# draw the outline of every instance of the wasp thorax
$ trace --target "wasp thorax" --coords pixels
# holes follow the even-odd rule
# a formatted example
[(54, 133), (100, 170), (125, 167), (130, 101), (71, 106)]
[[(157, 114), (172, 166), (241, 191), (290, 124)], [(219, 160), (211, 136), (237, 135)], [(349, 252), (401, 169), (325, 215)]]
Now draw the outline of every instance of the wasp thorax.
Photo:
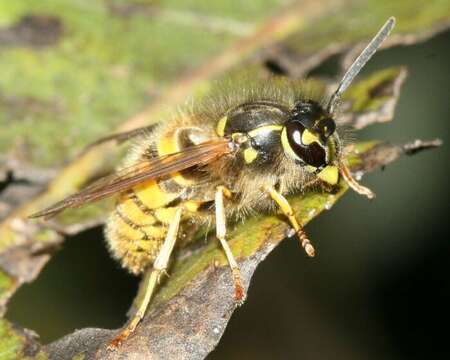
[(329, 140), (335, 131), (336, 127), (335, 122), (325, 110), (317, 102), (310, 100), (296, 102), (291, 112), (282, 134), (282, 141), (285, 151), (296, 160), (303, 164), (308, 165), (316, 170), (320, 170), (327, 166), (332, 160), (331, 148), (333, 147)]

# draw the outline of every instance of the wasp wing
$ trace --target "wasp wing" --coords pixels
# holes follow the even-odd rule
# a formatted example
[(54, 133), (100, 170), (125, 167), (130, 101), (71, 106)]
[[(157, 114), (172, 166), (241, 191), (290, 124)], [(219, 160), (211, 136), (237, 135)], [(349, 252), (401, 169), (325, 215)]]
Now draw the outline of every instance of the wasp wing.
[(111, 175), (103, 177), (79, 192), (69, 196), (66, 198), (43, 210), (31, 215), (30, 218), (44, 217), (49, 218), (54, 216), (67, 208), (75, 208), (113, 195), (127, 190), (141, 183), (187, 169), (196, 165), (204, 165), (213, 161), (221, 156), (232, 152), (232, 147), (229, 140), (225, 139), (219, 139), (188, 147), (179, 152), (145, 160), (124, 168)]
[(132, 130), (114, 134), (103, 137), (87, 145), (82, 151), (83, 154), (92, 148), (102, 144), (111, 141), (115, 141), (118, 145), (124, 142), (145, 134), (150, 134), (158, 125), (158, 123), (138, 128)]

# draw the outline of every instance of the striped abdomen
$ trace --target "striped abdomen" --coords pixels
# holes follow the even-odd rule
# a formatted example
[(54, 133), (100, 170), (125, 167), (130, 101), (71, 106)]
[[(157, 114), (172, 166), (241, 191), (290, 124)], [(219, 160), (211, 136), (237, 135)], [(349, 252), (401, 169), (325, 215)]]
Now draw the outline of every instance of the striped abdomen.
[[(180, 206), (184, 208), (183, 219), (195, 217), (199, 207), (208, 203), (208, 199), (196, 200), (190, 200), (189, 192), (197, 182), (194, 172), (187, 171), (182, 174), (176, 172), (166, 179), (158, 180), (152, 180), (139, 185), (119, 197), (115, 208), (108, 220), (105, 229), (105, 233), (113, 256), (121, 261), (122, 265), (133, 273), (137, 274), (153, 263), (165, 238), (168, 227), (176, 212), (176, 208)], [(150, 135), (148, 139), (143, 139), (141, 147), (137, 147), (127, 160), (129, 164), (153, 156), (160, 156), (180, 151), (183, 147), (191, 145), (188, 136), (194, 131), (198, 133), (196, 128), (172, 128), (155, 135)]]
[(112, 254), (121, 261), (123, 266), (136, 274), (141, 272), (154, 261), (165, 237), (168, 225), (175, 214), (176, 208), (169, 204), (180, 196), (178, 193), (171, 193), (163, 191), (157, 181), (151, 181), (135, 188), (121, 196), (118, 201), (116, 207), (110, 216), (106, 228), (106, 234)]

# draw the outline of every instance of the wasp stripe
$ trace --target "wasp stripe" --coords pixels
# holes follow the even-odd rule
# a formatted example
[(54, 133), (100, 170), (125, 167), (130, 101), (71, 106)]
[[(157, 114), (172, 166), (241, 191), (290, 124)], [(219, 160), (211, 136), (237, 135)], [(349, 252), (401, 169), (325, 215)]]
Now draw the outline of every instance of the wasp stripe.
[(154, 214), (150, 209), (144, 212), (145, 209), (139, 207), (137, 203), (133, 199), (129, 197), (131, 195), (127, 194), (122, 199), (117, 205), (118, 208), (120, 208), (121, 213), (125, 215), (130, 219), (136, 224), (143, 226), (156, 224), (157, 222), (156, 217), (155, 219)]
[(162, 190), (159, 185), (157, 181), (152, 180), (152, 181), (147, 182), (133, 188), (136, 195), (143, 204), (150, 209), (154, 209), (166, 206), (169, 203), (180, 195), (176, 193), (168, 193)]
[(249, 137), (253, 137), (262, 134), (260, 133), (265, 133), (273, 131), (281, 131), (283, 130), (283, 126), (281, 125), (264, 125), (266, 126), (262, 126), (255, 128), (255, 129), (248, 132)]
[[(159, 156), (175, 153), (181, 150), (179, 143), (179, 139), (180, 133), (175, 130), (161, 137), (156, 145)], [(193, 184), (193, 180), (189, 179), (184, 176), (180, 172), (176, 172), (171, 175), (171, 179), (176, 183), (182, 186), (188, 186)]]
[(177, 209), (176, 207), (164, 207), (155, 210), (155, 214), (156, 218), (164, 224), (170, 224), (174, 218), (176, 213)]
[(149, 240), (148, 234), (144, 231), (142, 230), (142, 226), (139, 225), (135, 223), (124, 214), (120, 211), (118, 207), (116, 207), (115, 211), (115, 215), (126, 225), (131, 229), (140, 234), (141, 236), (138, 235), (132, 231), (125, 231), (126, 234), (123, 234), (125, 237), (130, 239), (137, 240)]
[(123, 213), (116, 209), (114, 214), (126, 227), (122, 226), (118, 226), (116, 230), (119, 233), (126, 239), (131, 240), (132, 242), (144, 240), (146, 241), (148, 240), (153, 241), (158, 240), (162, 240), (166, 233), (166, 226), (162, 223), (158, 221), (158, 224), (136, 224)]
[(130, 227), (135, 230), (139, 230), (142, 226), (136, 223), (123, 213), (120, 209), (120, 207), (116, 207), (115, 211), (117, 215), (124, 223)]
[(128, 193), (128, 197), (145, 215), (153, 216), (154, 213), (153, 210), (145, 205), (136, 194), (134, 190), (132, 188)]
[(284, 150), (292, 159), (296, 160), (300, 159), (298, 157), (290, 145), (287, 136), (287, 132), (285, 127), (282, 131), (281, 136), (281, 140), (282, 146)]
[(175, 182), (182, 186), (189, 186), (193, 184), (194, 182), (194, 181), (182, 175), (182, 173), (174, 173), (171, 177)]
[(227, 121), (227, 117), (225, 116), (218, 121), (218, 123), (216, 129), (217, 134), (222, 137), (224, 136)]

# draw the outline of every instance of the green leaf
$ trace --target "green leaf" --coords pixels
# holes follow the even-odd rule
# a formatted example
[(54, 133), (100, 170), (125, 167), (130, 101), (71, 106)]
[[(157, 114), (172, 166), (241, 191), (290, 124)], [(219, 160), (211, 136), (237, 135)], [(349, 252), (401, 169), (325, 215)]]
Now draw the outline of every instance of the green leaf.
[[(261, 64), (266, 60), (281, 57), (277, 50), (284, 46), (294, 53), (302, 74), (334, 54), (372, 35), (388, 16), (397, 16), (396, 43), (419, 40), (448, 25), (449, 2), (440, 0), (399, 2), (369, 1), (358, 3), (348, 0), (332, 2), (305, 1), (283, 8), (274, 0), (243, 2), (180, 1), (158, 2), (141, 0), (125, 1), (24, 0), (0, 2), (0, 128), (0, 151), (17, 160), (27, 172), (43, 173), (47, 166), (64, 166), (46, 188), (30, 174), (27, 179), (35, 186), (31, 197), (28, 192), (11, 205), (11, 210), (0, 224), (0, 308), (3, 316), (8, 300), (23, 283), (33, 281), (63, 238), (64, 233), (76, 233), (101, 221), (110, 205), (104, 203), (62, 216), (51, 227), (27, 220), (26, 216), (81, 188), (93, 179), (111, 170), (123, 153), (123, 149), (110, 143), (77, 155), (85, 145), (114, 130), (127, 130), (157, 121), (191, 95), (206, 93), (215, 77), (228, 77), (231, 71), (268, 71)], [(212, 240), (208, 245), (176, 261), (171, 277), (158, 294), (141, 329), (144, 335), (174, 318), (169, 304), (183, 305), (183, 294), (209, 307), (214, 299), (224, 306), (217, 312), (211, 311), (208, 315), (226, 315), (212, 328), (205, 328), (215, 322), (196, 323), (213, 335), (202, 342), (198, 348), (205, 354), (217, 343), (234, 308), (232, 297), (226, 291), (221, 293), (216, 289), (229, 289), (229, 273), (222, 252)], [(355, 127), (362, 127), (382, 119), (391, 120), (405, 72), (400, 69), (389, 69), (355, 85), (345, 97), (349, 105), (346, 122)], [(256, 266), (285, 235), (287, 226), (278, 216), (259, 216), (232, 230), (230, 243), (239, 258), (247, 285)], [(30, 335), (2, 319), (0, 323), (0, 359), (19, 358), (42, 358), (46, 356)], [(111, 335), (109, 331), (83, 330), (44, 349), (48, 353), (81, 358), (92, 355), (91, 351), (101, 349)], [(382, 145), (372, 142), (356, 147), (361, 152), (350, 159), (359, 171), (370, 170), (383, 162), (376, 157), (393, 159), (405, 151), (403, 147)], [(347, 190), (343, 185), (336, 194), (312, 193), (291, 199), (301, 219), (305, 223), (333, 204)], [(145, 343), (142, 351), (156, 351), (168, 343)], [(176, 352), (176, 342), (183, 333), (165, 336)], [(390, 93), (370, 91), (379, 88), (397, 90)], [(216, 271), (211, 266), (213, 260), (219, 262)], [(9, 172), (0, 166), (0, 176)]]

